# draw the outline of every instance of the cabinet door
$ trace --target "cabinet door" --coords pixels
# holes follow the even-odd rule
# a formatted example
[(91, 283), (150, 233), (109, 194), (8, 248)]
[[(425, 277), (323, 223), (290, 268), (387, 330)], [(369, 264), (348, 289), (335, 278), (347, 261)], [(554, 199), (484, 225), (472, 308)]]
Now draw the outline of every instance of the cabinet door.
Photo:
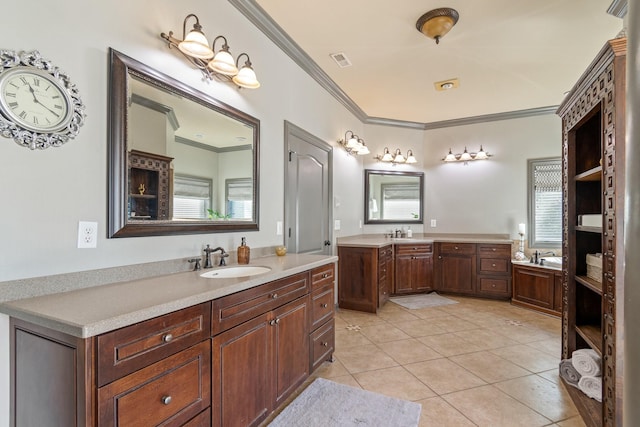
[(274, 408), (281, 404), (309, 375), (309, 305), (307, 297), (303, 297), (273, 311), (269, 324), (274, 330), (275, 343), (273, 347), (275, 351), (275, 380), (276, 392)]
[(413, 257), (411, 264), (411, 278), (412, 290), (415, 292), (425, 292), (433, 289), (432, 281), (433, 261), (433, 256), (430, 254), (418, 255)]
[(397, 294), (411, 293), (413, 291), (412, 284), (412, 259), (413, 255), (397, 255), (395, 262), (395, 289), (394, 293)]
[(231, 329), (213, 338), (212, 353), (212, 387), (213, 403), (212, 425), (228, 427), (256, 426), (271, 412), (273, 399), (273, 367), (275, 363), (273, 347), (273, 328), (270, 324), (270, 313), (266, 313)]
[(339, 260), (338, 303), (341, 308), (376, 313), (378, 305), (378, 264), (377, 249), (373, 248), (347, 247), (338, 247), (338, 254)]
[(514, 284), (513, 297), (515, 300), (530, 304), (547, 309), (553, 310), (554, 306), (555, 284), (554, 273), (540, 268), (525, 268), (517, 265), (514, 270)]
[(474, 279), (475, 281), (476, 259), (475, 255), (455, 255), (441, 254), (438, 260), (438, 289), (440, 290), (458, 293), (473, 294), (475, 290)]

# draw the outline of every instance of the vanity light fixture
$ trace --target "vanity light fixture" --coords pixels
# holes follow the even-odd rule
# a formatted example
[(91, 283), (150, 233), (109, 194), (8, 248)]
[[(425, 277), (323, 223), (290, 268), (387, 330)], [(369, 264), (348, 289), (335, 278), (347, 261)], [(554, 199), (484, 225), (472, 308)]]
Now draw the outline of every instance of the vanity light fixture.
[[(234, 83), (239, 87), (253, 89), (260, 87), (248, 53), (241, 53), (234, 61), (225, 37), (221, 35), (215, 38), (211, 47), (203, 31), (198, 18), (195, 14), (189, 14), (184, 19), (182, 40), (175, 38), (172, 30), (167, 34), (163, 32), (159, 35), (168, 43), (169, 48), (177, 48), (191, 64), (201, 70), (205, 78)], [(192, 29), (187, 33), (187, 22), (191, 18), (196, 19)], [(216, 53), (216, 44), (219, 40), (223, 44)], [(243, 65), (240, 65), (242, 57), (246, 57)]]
[(448, 154), (442, 160), (446, 162), (450, 162), (461, 161), (466, 165), (469, 161), (478, 160), (485, 160), (492, 156), (486, 152), (481, 145), (479, 152), (468, 152), (467, 146), (462, 153), (458, 154), (453, 154), (451, 148)]
[(371, 154), (363, 139), (360, 138), (351, 131), (349, 130), (345, 132), (345, 138), (338, 141), (338, 143), (342, 145), (349, 155), (360, 155)]
[(382, 155), (378, 155), (374, 158), (379, 161), (387, 163), (391, 163), (393, 165), (406, 163), (407, 164), (412, 164), (417, 163), (417, 161), (413, 154), (411, 148), (407, 152), (407, 157), (403, 156), (399, 148), (392, 154), (387, 147), (385, 147)]

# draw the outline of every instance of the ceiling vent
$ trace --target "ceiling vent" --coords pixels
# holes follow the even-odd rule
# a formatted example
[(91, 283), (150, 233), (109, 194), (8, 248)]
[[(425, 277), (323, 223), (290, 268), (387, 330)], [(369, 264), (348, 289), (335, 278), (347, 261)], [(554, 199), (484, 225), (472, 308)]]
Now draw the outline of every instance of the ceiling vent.
[(330, 55), (335, 62), (336, 62), (339, 67), (343, 68), (348, 67), (353, 65), (343, 52), (339, 52), (341, 53), (336, 53), (330, 54)]

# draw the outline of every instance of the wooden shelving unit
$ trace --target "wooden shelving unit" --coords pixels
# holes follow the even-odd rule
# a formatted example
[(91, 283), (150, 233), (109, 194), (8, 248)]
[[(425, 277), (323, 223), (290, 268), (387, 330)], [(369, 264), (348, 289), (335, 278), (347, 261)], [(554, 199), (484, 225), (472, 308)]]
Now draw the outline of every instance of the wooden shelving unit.
[(171, 212), (172, 177), (170, 164), (174, 158), (161, 155), (134, 150), (130, 150), (128, 158), (129, 165), (128, 170), (129, 174), (128, 221), (165, 220), (170, 218)]
[[(624, 113), (626, 38), (609, 40), (577, 83), (558, 110), (563, 126), (563, 245), (566, 258), (563, 274), (563, 338), (562, 359), (570, 359), (574, 350), (592, 347), (602, 358), (602, 403), (588, 397), (576, 388), (566, 386), (587, 426), (619, 426), (622, 421), (622, 356), (623, 340), (621, 331), (623, 323), (623, 241), (617, 237), (623, 235), (624, 153)], [(602, 274), (599, 281), (587, 276), (587, 254), (602, 253)], [(602, 224), (598, 226), (583, 226), (578, 223), (579, 215), (602, 215)]]

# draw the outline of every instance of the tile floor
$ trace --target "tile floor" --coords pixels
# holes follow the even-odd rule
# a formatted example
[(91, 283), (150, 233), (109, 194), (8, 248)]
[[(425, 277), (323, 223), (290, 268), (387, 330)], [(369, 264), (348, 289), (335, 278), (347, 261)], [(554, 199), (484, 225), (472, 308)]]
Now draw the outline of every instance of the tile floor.
[(584, 424), (559, 380), (558, 373), (561, 327), (560, 319), (510, 305), (508, 302), (449, 296), (459, 303), (411, 311), (389, 301), (377, 315), (340, 309), (336, 313), (336, 343), (335, 362), (323, 364), (313, 375), (387, 395), (422, 403), (421, 426), (524, 426), (549, 426), (578, 427)]

